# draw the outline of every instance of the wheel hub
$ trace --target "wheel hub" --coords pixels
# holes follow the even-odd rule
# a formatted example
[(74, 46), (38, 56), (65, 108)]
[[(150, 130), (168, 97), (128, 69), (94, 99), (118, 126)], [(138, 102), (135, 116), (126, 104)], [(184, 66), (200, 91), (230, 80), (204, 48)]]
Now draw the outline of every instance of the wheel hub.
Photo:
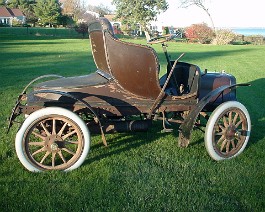
[(229, 140), (233, 140), (237, 134), (237, 130), (235, 126), (233, 125), (231, 125), (227, 127), (226, 134), (226, 139)]
[(60, 148), (62, 148), (64, 144), (63, 143), (62, 141), (64, 140), (59, 136), (55, 135), (51, 135), (47, 137), (45, 142), (45, 146), (47, 150), (47, 151), (52, 152), (56, 152), (60, 150)]
[(58, 144), (56, 143), (52, 143), (50, 147), (52, 151), (58, 151)]

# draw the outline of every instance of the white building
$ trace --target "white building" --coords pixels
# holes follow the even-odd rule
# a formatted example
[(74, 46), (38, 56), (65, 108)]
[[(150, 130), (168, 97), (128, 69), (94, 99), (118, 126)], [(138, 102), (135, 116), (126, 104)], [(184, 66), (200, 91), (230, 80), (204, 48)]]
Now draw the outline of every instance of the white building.
[(22, 12), (20, 9), (12, 9), (5, 7), (0, 7), (0, 23), (5, 24), (11, 26), (13, 25), (13, 21), (15, 20), (19, 22), (21, 22), (21, 24), (25, 24), (26, 22), (26, 17)]

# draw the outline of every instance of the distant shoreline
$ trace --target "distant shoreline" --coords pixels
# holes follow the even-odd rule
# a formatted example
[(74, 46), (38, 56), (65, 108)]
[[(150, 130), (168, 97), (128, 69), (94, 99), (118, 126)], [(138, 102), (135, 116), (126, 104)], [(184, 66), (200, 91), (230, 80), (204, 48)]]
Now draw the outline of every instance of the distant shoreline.
[(246, 36), (256, 35), (260, 35), (264, 37), (265, 37), (265, 28), (263, 27), (258, 27), (260, 28), (256, 27), (233, 27), (229, 28), (219, 28), (222, 29), (229, 29), (235, 33), (238, 34)]

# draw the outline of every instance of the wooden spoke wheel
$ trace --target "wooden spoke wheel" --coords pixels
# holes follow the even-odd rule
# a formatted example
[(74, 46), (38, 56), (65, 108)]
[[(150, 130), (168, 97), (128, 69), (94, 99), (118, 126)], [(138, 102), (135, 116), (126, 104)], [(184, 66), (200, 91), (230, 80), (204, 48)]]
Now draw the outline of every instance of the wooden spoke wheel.
[(234, 157), (238, 155), (243, 151), (246, 146), (249, 139), (251, 127), (250, 117), (248, 112), (246, 108), (240, 103), (235, 101), (227, 102), (220, 105), (214, 110), (209, 119), (206, 127), (205, 136), (205, 142), (206, 148), (209, 154), (213, 159), (218, 160), (228, 159)]
[(90, 145), (90, 137), (89, 132), (85, 124), (81, 118), (72, 112), (62, 108), (51, 107), (39, 110), (33, 113), (26, 119), (18, 133), (16, 139), (16, 150), (20, 160), (25, 167), (31, 171), (54, 170), (63, 170), (67, 171), (72, 170), (80, 166), (86, 158)]

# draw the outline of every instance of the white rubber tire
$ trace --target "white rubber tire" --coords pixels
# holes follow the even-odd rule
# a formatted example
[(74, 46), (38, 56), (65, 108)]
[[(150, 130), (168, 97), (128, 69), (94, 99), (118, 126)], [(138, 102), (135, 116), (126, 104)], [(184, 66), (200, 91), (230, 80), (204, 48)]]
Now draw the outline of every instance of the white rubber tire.
[(23, 139), (28, 128), (34, 121), (44, 116), (51, 115), (59, 115), (64, 116), (70, 119), (78, 125), (82, 132), (84, 141), (84, 145), (83, 150), (80, 157), (79, 158), (73, 165), (62, 171), (71, 171), (81, 166), (82, 164), (85, 160), (88, 154), (90, 147), (90, 133), (86, 125), (82, 119), (76, 114), (66, 109), (58, 107), (48, 107), (36, 111), (29, 115), (26, 119), (16, 135), (15, 146), (16, 152), (19, 159), (25, 168), (32, 172), (40, 172), (44, 170), (40, 169), (32, 164), (27, 158), (24, 151), (23, 150)]
[[(229, 101), (223, 103), (216, 108), (212, 113), (207, 123), (205, 132), (204, 141), (205, 139), (205, 144), (207, 151), (212, 158), (217, 161), (228, 159), (235, 157), (242, 153), (246, 146), (248, 142), (250, 135), (251, 127), (251, 123), (250, 116), (245, 106), (242, 104), (236, 101)], [(242, 146), (239, 151), (235, 152), (237, 153), (230, 157), (223, 157), (219, 154), (218, 154), (214, 148), (213, 143), (213, 138), (212, 136), (214, 127), (216, 122), (219, 117), (225, 110), (229, 110), (229, 108), (236, 108), (242, 111), (244, 114), (246, 118), (247, 122), (247, 132), (248, 132), (243, 145)]]

